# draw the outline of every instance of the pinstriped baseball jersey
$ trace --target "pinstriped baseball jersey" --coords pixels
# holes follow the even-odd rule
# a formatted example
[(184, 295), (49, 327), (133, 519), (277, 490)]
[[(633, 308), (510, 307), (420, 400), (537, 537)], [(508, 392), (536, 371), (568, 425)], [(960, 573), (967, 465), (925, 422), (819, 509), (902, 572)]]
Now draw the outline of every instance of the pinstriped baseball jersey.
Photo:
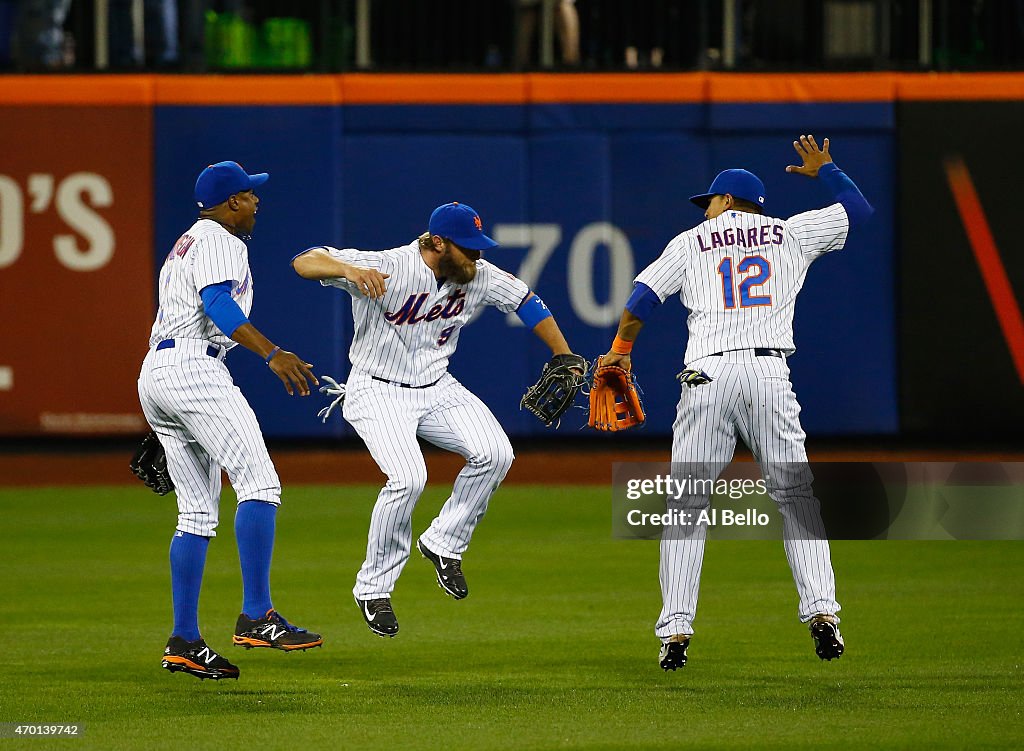
[(150, 347), (163, 340), (176, 338), (211, 341), (230, 350), (236, 343), (221, 332), (205, 313), (200, 292), (206, 286), (227, 281), (232, 282), (231, 296), (247, 318), (251, 310), (253, 297), (253, 283), (248, 261), (248, 252), (246, 244), (213, 220), (200, 219), (180, 237), (166, 257), (160, 273), (159, 286), (159, 307), (150, 338)]
[(793, 322), (796, 299), (811, 263), (822, 254), (843, 248), (850, 227), (844, 206), (837, 203), (823, 209), (805, 212), (785, 220), (747, 212), (728, 211), (672, 238), (660, 257), (634, 279), (652, 289), (662, 301), (677, 291), (689, 314), (687, 322), (689, 335), (685, 359), (688, 363), (715, 352), (760, 347), (779, 349), (789, 354), (794, 353)]
[(410, 554), (412, 543), (412, 512), (427, 482), (426, 467), (418, 438), (459, 454), (466, 460), (441, 511), (419, 539), (426, 548), (447, 558), (461, 558), (492, 496), (504, 478), (514, 458), (510, 442), (488, 407), (447, 372), (448, 361), (456, 348), (461, 330), (483, 306), (492, 305), (506, 313), (515, 311), (531, 291), (523, 281), (481, 259), (476, 261), (476, 276), (466, 284), (436, 278), (422, 257), (418, 240), (404, 246), (379, 252), (318, 246), (337, 260), (387, 273), (386, 293), (376, 300), (366, 296), (354, 284), (340, 277), (321, 280), (322, 285), (341, 288), (351, 294), (355, 332), (349, 354), (352, 366), (343, 407), (343, 417), (353, 426), (388, 479), (379, 494), (372, 513), (366, 556), (352, 592), (358, 601), (389, 597)]
[(321, 285), (338, 287), (350, 293), (353, 300), (354, 335), (349, 355), (354, 369), (379, 378), (416, 385), (432, 383), (446, 374), (449, 359), (456, 349), (461, 329), (482, 306), (491, 305), (506, 313), (515, 311), (531, 291), (523, 281), (482, 259), (476, 261), (477, 275), (469, 283), (460, 285), (448, 280), (437, 280), (421, 256), (417, 242), (381, 252), (321, 247), (331, 255), (347, 263), (372, 268), (389, 275), (384, 296), (377, 299), (366, 298), (355, 285), (343, 278), (322, 280)]
[[(797, 401), (785, 356), (795, 351), (792, 328), (796, 299), (811, 263), (823, 254), (843, 247), (850, 227), (844, 206), (835, 204), (823, 209), (806, 212), (785, 220), (747, 212), (727, 211), (672, 239), (661, 256), (635, 279), (656, 292), (662, 301), (677, 291), (687, 309), (689, 338), (684, 362), (709, 374), (711, 382), (692, 389), (682, 385), (673, 432), (672, 460), (674, 467), (696, 466), (713, 479), (732, 461), (737, 438), (749, 445), (783, 517), (784, 546), (799, 596), (798, 615), (803, 623), (820, 613), (839, 613), (828, 541), (824, 536), (818, 499), (814, 498)], [(659, 573), (664, 604), (654, 632), (664, 641), (677, 634), (693, 634), (707, 525), (700, 522), (662, 537)], [(696, 510), (707, 509), (711, 499), (706, 493), (687, 498), (686, 505)]]
[[(226, 350), (236, 344), (219, 330), (206, 314), (199, 291), (208, 285), (231, 280), (233, 298), (247, 316), (252, 307), (253, 289), (246, 245), (214, 220), (201, 219), (179, 238), (163, 264), (160, 275), (159, 308), (150, 336), (150, 349), (144, 361), (138, 383), (140, 401), (149, 424), (159, 436), (167, 455), (168, 468), (176, 488), (179, 531), (212, 538), (218, 525), (222, 467), (226, 471), (239, 501), (256, 500), (280, 504), (280, 483), (253, 410), (234, 383), (224, 360)], [(173, 338), (174, 346), (157, 350), (157, 343)], [(212, 341), (221, 348), (209, 348)]]

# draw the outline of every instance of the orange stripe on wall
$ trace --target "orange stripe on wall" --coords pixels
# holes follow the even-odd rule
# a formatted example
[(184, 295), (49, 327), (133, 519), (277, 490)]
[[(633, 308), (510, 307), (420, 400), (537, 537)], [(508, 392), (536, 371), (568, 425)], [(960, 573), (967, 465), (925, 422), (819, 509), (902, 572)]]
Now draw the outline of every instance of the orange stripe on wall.
[(248, 76), (213, 75), (186, 75), (182, 76), (152, 76), (155, 101), (160, 105), (330, 105), (342, 103), (341, 77), (330, 75), (270, 75)]
[(0, 105), (219, 105), (446, 104), (612, 103), (793, 102), (797, 103), (920, 100), (1024, 100), (1024, 73), (919, 74), (887, 73), (835, 73), (769, 74), (732, 73), (482, 74), (390, 74), (352, 73), (337, 75), (52, 75), (0, 75)]
[(539, 103), (700, 103), (707, 100), (707, 75), (699, 73), (669, 74), (647, 74), (612, 73), (608, 74), (527, 74), (529, 101)]
[(896, 98), (903, 101), (922, 100), (928, 101), (943, 100), (1013, 100), (1024, 99), (1024, 75), (1017, 73), (979, 73), (963, 74), (959, 73), (937, 74), (908, 74), (898, 77)]
[(829, 73), (777, 74), (714, 73), (709, 75), (709, 101), (734, 103), (755, 102), (808, 102), (893, 101), (895, 97), (897, 76), (889, 73), (863, 73), (833, 74)]
[(153, 75), (51, 75), (0, 75), (0, 105), (146, 105), (153, 103)]
[(340, 77), (346, 103), (355, 104), (522, 104), (528, 101), (525, 77), (517, 74), (476, 74), (468, 75), (422, 74), (345, 74)]

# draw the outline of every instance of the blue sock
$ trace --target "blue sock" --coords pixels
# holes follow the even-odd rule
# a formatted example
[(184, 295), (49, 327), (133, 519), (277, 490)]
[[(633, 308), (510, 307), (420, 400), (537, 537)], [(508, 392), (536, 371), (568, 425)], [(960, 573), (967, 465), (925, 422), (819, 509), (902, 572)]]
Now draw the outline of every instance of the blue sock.
[(198, 605), (209, 540), (210, 539), (177, 530), (170, 545), (170, 557), (174, 619), (173, 634), (191, 642), (201, 638), (198, 623)]
[(254, 620), (262, 617), (273, 607), (270, 594), (270, 569), (274, 540), (277, 505), (260, 501), (244, 501), (238, 505), (235, 518), (235, 530), (243, 581), (243, 602), (242, 613)]

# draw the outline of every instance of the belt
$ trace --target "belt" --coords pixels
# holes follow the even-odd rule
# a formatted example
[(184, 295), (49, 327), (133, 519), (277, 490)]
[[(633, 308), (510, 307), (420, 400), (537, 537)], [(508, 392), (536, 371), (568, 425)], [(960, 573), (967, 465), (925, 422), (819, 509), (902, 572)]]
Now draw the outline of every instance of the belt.
[[(752, 348), (752, 350), (757, 357), (774, 357), (783, 358), (784, 354), (780, 350), (768, 348)], [(719, 352), (708, 355), (712, 357), (717, 356), (722, 356), (725, 352)]]
[(431, 387), (437, 384), (442, 379), (440, 378), (431, 383), (422, 385), (415, 385), (393, 381), (375, 376), (370, 376), (373, 380), (409, 389), (423, 389)]
[[(206, 354), (211, 357), (216, 358), (220, 356), (222, 348), (214, 344), (209, 344), (206, 350)], [(161, 340), (154, 349), (159, 350), (169, 349), (175, 347), (175, 340), (173, 339)]]

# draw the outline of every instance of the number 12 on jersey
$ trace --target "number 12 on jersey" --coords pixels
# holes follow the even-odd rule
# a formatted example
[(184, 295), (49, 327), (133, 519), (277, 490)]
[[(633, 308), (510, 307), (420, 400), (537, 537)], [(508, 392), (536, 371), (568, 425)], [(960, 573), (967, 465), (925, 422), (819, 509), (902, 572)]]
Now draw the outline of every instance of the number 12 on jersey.
[[(750, 274), (739, 283), (739, 304), (740, 308), (771, 305), (773, 300), (770, 295), (752, 295), (752, 289), (766, 283), (771, 276), (772, 271), (770, 262), (760, 255), (746, 256), (736, 264), (736, 271), (740, 274)], [(717, 270), (721, 277), (724, 308), (729, 309), (735, 309), (736, 305), (733, 259), (725, 256), (720, 263)], [(752, 273), (755, 268), (757, 273)]]

